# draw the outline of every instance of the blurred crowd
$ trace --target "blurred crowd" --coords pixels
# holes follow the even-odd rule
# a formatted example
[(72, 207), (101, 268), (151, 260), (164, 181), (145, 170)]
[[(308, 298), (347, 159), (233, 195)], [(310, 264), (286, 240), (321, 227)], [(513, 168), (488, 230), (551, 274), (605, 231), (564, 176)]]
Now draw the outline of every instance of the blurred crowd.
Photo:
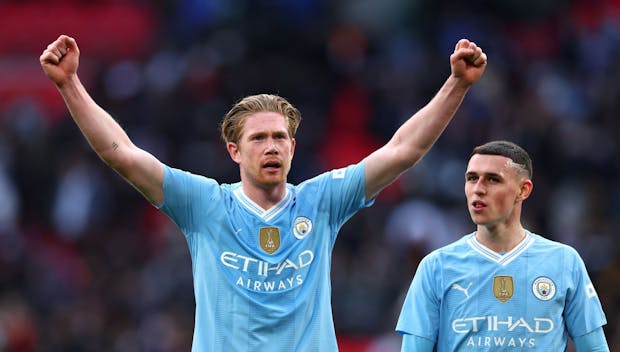
[(546, 1), (302, 0), (131, 0), (0, 1), (0, 351), (188, 351), (193, 331), (194, 303), (189, 252), (179, 229), (97, 158), (72, 122), (57, 92), (38, 67), (38, 56), (60, 33), (75, 36), (82, 52), (80, 76), (96, 101), (119, 121), (135, 143), (169, 165), (231, 183), (239, 179), (237, 165), (228, 158), (217, 125), (232, 103), (245, 95), (265, 92), (283, 95), (301, 110), (303, 118), (289, 182), (297, 183), (326, 170), (356, 162), (387, 141), (399, 125), (430, 100), (449, 74), (449, 56), (459, 38), (470, 38), (485, 50), (490, 61), (484, 77), (470, 91), (456, 117), (428, 155), (380, 195), (375, 205), (354, 216), (340, 231), (332, 259), (333, 313), (342, 351), (396, 351), (401, 341), (393, 331), (402, 301), (419, 260), (428, 252), (473, 231), (463, 192), (464, 173), (471, 148), (492, 139), (509, 139), (527, 148), (534, 161), (534, 194), (524, 203), (525, 226), (533, 232), (574, 246), (584, 258), (609, 320), (605, 330), (612, 351), (620, 349), (620, 245), (615, 232), (620, 224), (620, 65), (620, 2), (616, 0)]

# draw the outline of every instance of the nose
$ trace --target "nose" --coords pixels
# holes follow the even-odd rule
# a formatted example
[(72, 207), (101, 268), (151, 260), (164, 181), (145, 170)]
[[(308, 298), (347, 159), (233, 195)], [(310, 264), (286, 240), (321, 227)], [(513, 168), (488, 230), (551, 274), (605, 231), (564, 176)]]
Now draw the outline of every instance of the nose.
[(271, 154), (277, 154), (278, 152), (278, 150), (274, 139), (273, 138), (269, 138), (267, 142), (267, 144), (266, 153)]
[(481, 178), (477, 180), (473, 186), (473, 192), (476, 194), (482, 194), (486, 192), (485, 188), (483, 184), (483, 179)]

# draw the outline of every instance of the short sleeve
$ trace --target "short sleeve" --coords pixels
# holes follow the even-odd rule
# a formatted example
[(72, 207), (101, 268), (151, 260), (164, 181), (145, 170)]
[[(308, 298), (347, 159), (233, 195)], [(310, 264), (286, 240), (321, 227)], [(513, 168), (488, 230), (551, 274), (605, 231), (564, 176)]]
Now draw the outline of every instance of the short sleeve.
[(417, 269), (409, 289), (398, 320), (396, 331), (401, 334), (410, 334), (419, 336), (432, 341), (436, 341), (438, 333), (440, 313), (440, 299), (437, 295), (438, 290), (435, 286), (441, 279), (440, 274), (435, 268), (438, 259), (431, 254), (421, 261)]

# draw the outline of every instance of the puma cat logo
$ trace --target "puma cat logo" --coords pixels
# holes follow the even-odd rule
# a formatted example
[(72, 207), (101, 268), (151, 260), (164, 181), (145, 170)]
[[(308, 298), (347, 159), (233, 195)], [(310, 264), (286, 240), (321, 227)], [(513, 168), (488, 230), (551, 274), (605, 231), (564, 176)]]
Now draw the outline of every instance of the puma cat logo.
[(466, 298), (468, 298), (470, 297), (468, 291), (471, 286), (473, 283), (474, 282), (470, 282), (467, 287), (468, 288), (465, 288), (456, 283), (451, 286), (451, 288), (457, 290), (461, 291), (465, 294)]

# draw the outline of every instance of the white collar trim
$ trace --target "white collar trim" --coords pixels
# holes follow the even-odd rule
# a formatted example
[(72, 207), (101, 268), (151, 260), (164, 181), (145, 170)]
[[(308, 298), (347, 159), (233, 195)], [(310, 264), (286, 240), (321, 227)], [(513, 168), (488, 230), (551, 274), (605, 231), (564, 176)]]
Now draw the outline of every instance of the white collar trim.
[(523, 253), (534, 243), (535, 239), (526, 229), (525, 234), (525, 238), (514, 248), (510, 251), (503, 254), (498, 253), (490, 249), (479, 242), (476, 238), (475, 233), (470, 237), (467, 241), (471, 248), (480, 254), (484, 257), (501, 265), (506, 266), (518, 257)]
[(256, 203), (251, 199), (243, 192), (242, 187), (237, 187), (233, 192), (233, 194), (243, 207), (244, 207), (249, 211), (255, 214), (259, 217), (266, 221), (269, 221), (279, 214), (289, 205), (292, 200), (292, 195), (288, 188), (286, 188), (285, 195), (280, 201), (269, 209), (265, 210)]

